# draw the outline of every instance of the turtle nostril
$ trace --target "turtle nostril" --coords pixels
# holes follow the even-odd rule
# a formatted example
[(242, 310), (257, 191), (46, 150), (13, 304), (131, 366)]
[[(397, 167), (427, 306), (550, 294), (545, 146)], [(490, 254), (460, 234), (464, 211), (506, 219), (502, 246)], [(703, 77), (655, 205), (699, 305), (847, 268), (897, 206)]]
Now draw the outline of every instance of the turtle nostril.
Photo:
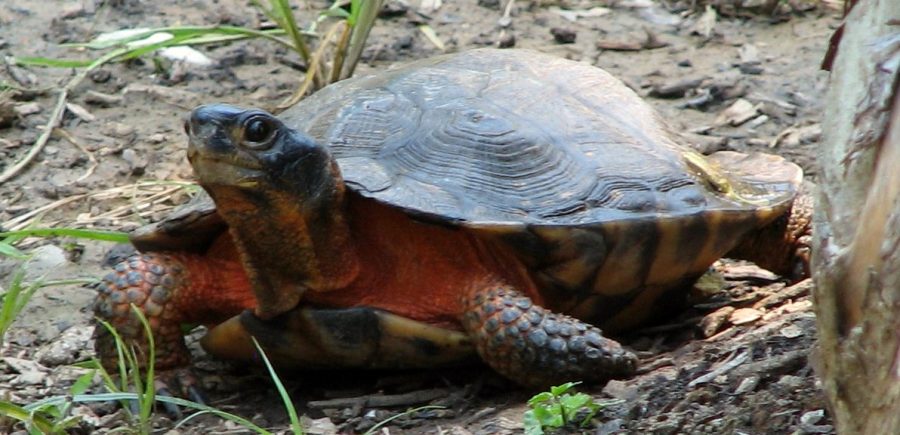
[(186, 134), (189, 135), (191, 134), (191, 129), (190, 120), (189, 118), (185, 118), (183, 123), (183, 127)]

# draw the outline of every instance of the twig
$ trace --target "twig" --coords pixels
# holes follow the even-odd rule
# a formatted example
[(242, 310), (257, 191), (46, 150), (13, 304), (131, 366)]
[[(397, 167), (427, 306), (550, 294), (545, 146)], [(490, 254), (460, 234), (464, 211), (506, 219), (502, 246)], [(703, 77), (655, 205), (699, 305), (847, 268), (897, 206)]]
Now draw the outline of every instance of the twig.
[(318, 70), (326, 49), (330, 40), (335, 36), (342, 23), (338, 22), (333, 25), (321, 40), (319, 46), (312, 57), (302, 84), (293, 95), (281, 103), (277, 107), (280, 111), (292, 106), (304, 98), (310, 87), (315, 83), (314, 79)]
[(30, 219), (42, 213), (62, 206), (69, 203), (88, 197), (90, 194), (78, 194), (70, 197), (61, 199), (18, 216), (3, 223), (2, 226), (6, 231), (13, 231), (20, 230), (27, 227)]
[(697, 378), (688, 383), (686, 387), (691, 388), (697, 385), (708, 382), (723, 374), (728, 372), (746, 362), (750, 355), (750, 352), (746, 350), (739, 354), (733, 353), (730, 358), (708, 373)]
[(114, 59), (127, 53), (126, 49), (118, 49), (110, 52), (94, 61), (77, 74), (60, 90), (55, 108), (42, 133), (24, 158), (11, 167), (7, 168), (0, 176), (0, 184), (4, 183), (18, 174), (18, 172), (30, 164), (33, 159), (37, 156), (46, 144), (50, 137), (53, 131), (61, 121), (65, 109), (68, 93), (78, 85), (87, 75), (92, 70)]
[(54, 132), (65, 139), (81, 151), (86, 154), (91, 165), (90, 166), (81, 177), (75, 180), (77, 181), (82, 181), (94, 173), (98, 165), (98, 162), (93, 153), (88, 150), (70, 134), (64, 129), (57, 127)]
[(405, 406), (426, 402), (443, 397), (445, 397), (450, 393), (445, 389), (431, 389), (429, 390), (421, 390), (408, 393), (392, 395), (381, 395), (381, 394), (317, 401), (312, 401), (308, 403), (309, 407), (315, 409), (323, 409), (346, 408), (356, 406), (361, 404), (365, 407), (382, 407)]
[[(29, 226), (32, 218), (46, 212), (63, 206), (75, 201), (91, 198), (96, 199), (121, 197), (125, 191), (161, 185), (157, 183), (142, 182), (129, 185), (116, 187), (96, 192), (74, 195), (70, 197), (61, 199), (18, 216), (0, 224), (6, 230), (13, 231), (23, 229)], [(140, 201), (154, 203), (168, 198), (175, 190), (184, 188), (184, 185), (177, 185), (173, 187), (166, 187), (162, 190), (152, 192), (148, 197)], [(114, 217), (124, 211), (133, 210), (135, 214), (141, 215), (134, 204), (118, 207), (97, 217), (92, 217), (86, 221), (90, 222), (106, 217)], [(136, 196), (135, 192), (132, 197)]]
[(14, 165), (6, 169), (0, 176), (0, 184), (4, 183), (18, 174), (18, 172), (30, 164), (33, 159), (41, 152), (51, 136), (53, 129), (57, 127), (62, 118), (65, 108), (68, 91), (68, 87), (61, 89), (58, 97), (56, 105), (47, 123), (44, 127), (44, 130), (24, 158), (19, 161)]

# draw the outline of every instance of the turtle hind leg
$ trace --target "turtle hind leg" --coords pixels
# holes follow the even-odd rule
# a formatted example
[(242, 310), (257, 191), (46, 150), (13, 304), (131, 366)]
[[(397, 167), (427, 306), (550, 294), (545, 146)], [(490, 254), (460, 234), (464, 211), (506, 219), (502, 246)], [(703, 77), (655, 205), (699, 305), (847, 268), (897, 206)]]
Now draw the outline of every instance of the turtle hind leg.
[(491, 286), (485, 289), (468, 292), (464, 298), (462, 323), (474, 342), (478, 352), (486, 363), (501, 374), (525, 386), (542, 388), (571, 381), (600, 382), (633, 374), (637, 367), (637, 357), (625, 349), (617, 342), (604, 337), (599, 329), (569, 316), (555, 313), (533, 304), (529, 298), (505, 286)]
[(790, 210), (770, 224), (749, 235), (737, 246), (725, 255), (726, 257), (751, 261), (761, 267), (793, 281), (798, 281), (810, 276), (810, 257), (812, 238), (812, 217), (814, 202), (811, 192), (813, 187), (811, 183), (807, 183), (795, 199)]

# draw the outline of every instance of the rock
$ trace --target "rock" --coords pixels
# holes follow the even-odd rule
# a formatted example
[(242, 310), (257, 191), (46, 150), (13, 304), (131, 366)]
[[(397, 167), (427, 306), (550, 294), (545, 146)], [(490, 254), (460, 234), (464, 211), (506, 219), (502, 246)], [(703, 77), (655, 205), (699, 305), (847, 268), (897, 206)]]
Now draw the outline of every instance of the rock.
[(113, 121), (108, 123), (103, 129), (102, 132), (107, 136), (108, 136), (120, 139), (133, 139), (136, 134), (136, 129), (129, 125), (122, 123)]
[(784, 327), (780, 330), (781, 335), (787, 338), (794, 338), (804, 335), (803, 329), (795, 325), (791, 324)]
[(139, 155), (133, 148), (128, 148), (122, 151), (122, 158), (128, 163), (131, 170), (131, 175), (139, 176), (145, 174), (148, 163), (147, 159), (143, 155)]
[(735, 395), (740, 395), (745, 394), (751, 392), (755, 390), (759, 383), (760, 378), (756, 375), (752, 375), (743, 379), (734, 392)]
[(34, 357), (44, 366), (49, 367), (70, 364), (84, 358), (82, 351), (88, 348), (94, 328), (86, 325), (76, 325), (67, 329), (59, 336), (51, 342), (36, 351)]
[(26, 281), (39, 280), (49, 273), (56, 270), (60, 269), (68, 263), (65, 251), (61, 248), (51, 244), (38, 247), (32, 250), (32, 256), (25, 265), (26, 275)]
[(13, 107), (13, 111), (19, 116), (23, 117), (38, 113), (40, 113), (42, 109), (38, 103), (34, 102), (23, 103), (17, 104)]

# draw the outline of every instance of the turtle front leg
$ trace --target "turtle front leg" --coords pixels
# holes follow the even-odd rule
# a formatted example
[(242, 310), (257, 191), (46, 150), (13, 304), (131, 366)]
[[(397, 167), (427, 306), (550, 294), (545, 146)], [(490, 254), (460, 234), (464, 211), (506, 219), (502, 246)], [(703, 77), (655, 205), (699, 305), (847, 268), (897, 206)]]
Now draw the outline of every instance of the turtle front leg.
[(622, 347), (618, 342), (604, 337), (598, 328), (568, 316), (555, 313), (534, 304), (531, 299), (506, 286), (496, 285), (466, 293), (463, 300), (462, 324), (473, 340), (477, 350), (483, 360), (499, 373), (525, 386), (541, 388), (570, 381), (602, 382), (610, 379), (627, 377), (635, 372), (638, 362), (636, 356)]
[[(188, 254), (147, 253), (133, 255), (117, 264), (112, 272), (103, 278), (94, 305), (95, 316), (111, 324), (127, 346), (134, 346), (143, 352), (138, 357), (149, 355), (144, 328), (131, 306), (137, 307), (147, 319), (154, 339), (155, 363), (158, 381), (179, 386), (184, 394), (186, 389), (184, 373), (190, 362), (190, 356), (183, 339), (182, 324), (217, 323), (255, 305), (255, 300), (244, 272), (237, 261), (211, 258)], [(117, 344), (113, 335), (104, 327), (98, 325), (95, 331), (95, 346), (100, 361), (107, 370), (115, 372), (118, 362)], [(140, 360), (142, 367), (146, 364), (146, 360)]]

